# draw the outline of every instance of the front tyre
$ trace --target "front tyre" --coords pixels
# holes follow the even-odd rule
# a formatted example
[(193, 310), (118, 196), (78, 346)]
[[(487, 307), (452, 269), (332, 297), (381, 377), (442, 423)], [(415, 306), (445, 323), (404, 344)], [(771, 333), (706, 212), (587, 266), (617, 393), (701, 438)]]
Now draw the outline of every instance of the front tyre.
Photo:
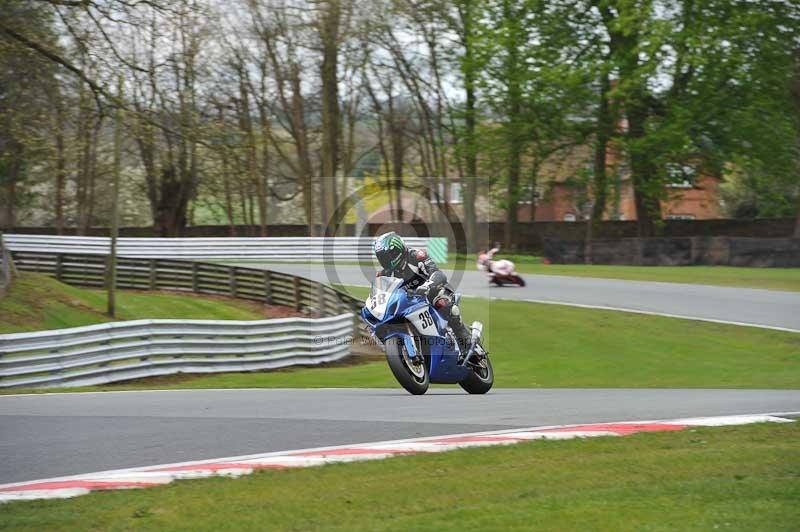
[(479, 362), (472, 366), (472, 373), (458, 384), (466, 391), (471, 394), (485, 394), (492, 388), (494, 380), (493, 368), (488, 356), (483, 356)]
[(386, 356), (388, 364), (397, 381), (401, 384), (402, 387), (412, 394), (417, 395), (425, 394), (429, 386), (429, 373), (423, 357), (415, 354), (409, 354), (402, 337), (394, 337), (387, 340), (385, 344)]

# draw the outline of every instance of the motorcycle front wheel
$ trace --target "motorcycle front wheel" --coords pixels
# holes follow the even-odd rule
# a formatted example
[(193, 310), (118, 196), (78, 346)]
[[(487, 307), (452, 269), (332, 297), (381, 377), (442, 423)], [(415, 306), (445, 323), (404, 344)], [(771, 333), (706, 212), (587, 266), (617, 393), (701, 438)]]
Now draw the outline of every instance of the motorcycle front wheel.
[(388, 364), (397, 381), (401, 384), (402, 387), (412, 394), (417, 395), (425, 394), (429, 386), (429, 373), (423, 356), (415, 354), (409, 354), (402, 337), (394, 337), (387, 340), (385, 344), (386, 356)]
[(492, 388), (494, 380), (493, 370), (490, 359), (485, 355), (478, 363), (472, 367), (473, 370), (468, 377), (461, 381), (459, 384), (464, 390), (471, 394), (485, 394)]

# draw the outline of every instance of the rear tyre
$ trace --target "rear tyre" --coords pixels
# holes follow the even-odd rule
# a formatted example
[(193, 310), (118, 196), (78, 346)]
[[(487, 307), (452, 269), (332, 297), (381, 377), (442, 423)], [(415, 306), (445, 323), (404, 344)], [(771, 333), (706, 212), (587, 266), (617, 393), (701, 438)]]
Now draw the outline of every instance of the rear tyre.
[(401, 337), (394, 337), (387, 340), (385, 344), (387, 362), (396, 379), (401, 385), (405, 389), (412, 394), (417, 395), (425, 394), (429, 386), (429, 372), (423, 356), (417, 356), (411, 358)]
[(517, 275), (514, 280), (520, 287), (524, 287), (526, 284), (523, 278)]
[(485, 394), (492, 388), (494, 380), (493, 368), (488, 356), (484, 356), (477, 365), (473, 366), (473, 370), (468, 377), (463, 380), (459, 384), (464, 390), (471, 394)]

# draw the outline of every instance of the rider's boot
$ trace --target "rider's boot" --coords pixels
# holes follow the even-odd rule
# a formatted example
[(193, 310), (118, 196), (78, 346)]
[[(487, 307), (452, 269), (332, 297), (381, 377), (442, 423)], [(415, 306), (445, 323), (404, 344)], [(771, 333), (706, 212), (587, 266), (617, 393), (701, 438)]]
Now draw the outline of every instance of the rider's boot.
[(453, 317), (456, 319), (451, 319), (449, 324), (453, 331), (460, 350), (463, 357), (466, 356), (471, 346), (471, 332), (464, 325), (460, 317)]

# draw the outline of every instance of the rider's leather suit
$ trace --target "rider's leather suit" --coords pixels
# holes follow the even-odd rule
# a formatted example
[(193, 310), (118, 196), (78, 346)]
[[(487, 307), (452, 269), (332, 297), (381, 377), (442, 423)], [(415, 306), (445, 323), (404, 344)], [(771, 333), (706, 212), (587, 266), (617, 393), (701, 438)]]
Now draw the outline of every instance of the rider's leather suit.
[(388, 276), (404, 279), (404, 287), (410, 290), (425, 291), (428, 301), (446, 318), (456, 337), (463, 352), (470, 343), (470, 333), (461, 321), (460, 309), (455, 300), (455, 294), (453, 289), (447, 282), (447, 277), (429, 256), (425, 250), (417, 249), (408, 249), (407, 254), (407, 259), (403, 268), (395, 271), (380, 270), (375, 276)]

